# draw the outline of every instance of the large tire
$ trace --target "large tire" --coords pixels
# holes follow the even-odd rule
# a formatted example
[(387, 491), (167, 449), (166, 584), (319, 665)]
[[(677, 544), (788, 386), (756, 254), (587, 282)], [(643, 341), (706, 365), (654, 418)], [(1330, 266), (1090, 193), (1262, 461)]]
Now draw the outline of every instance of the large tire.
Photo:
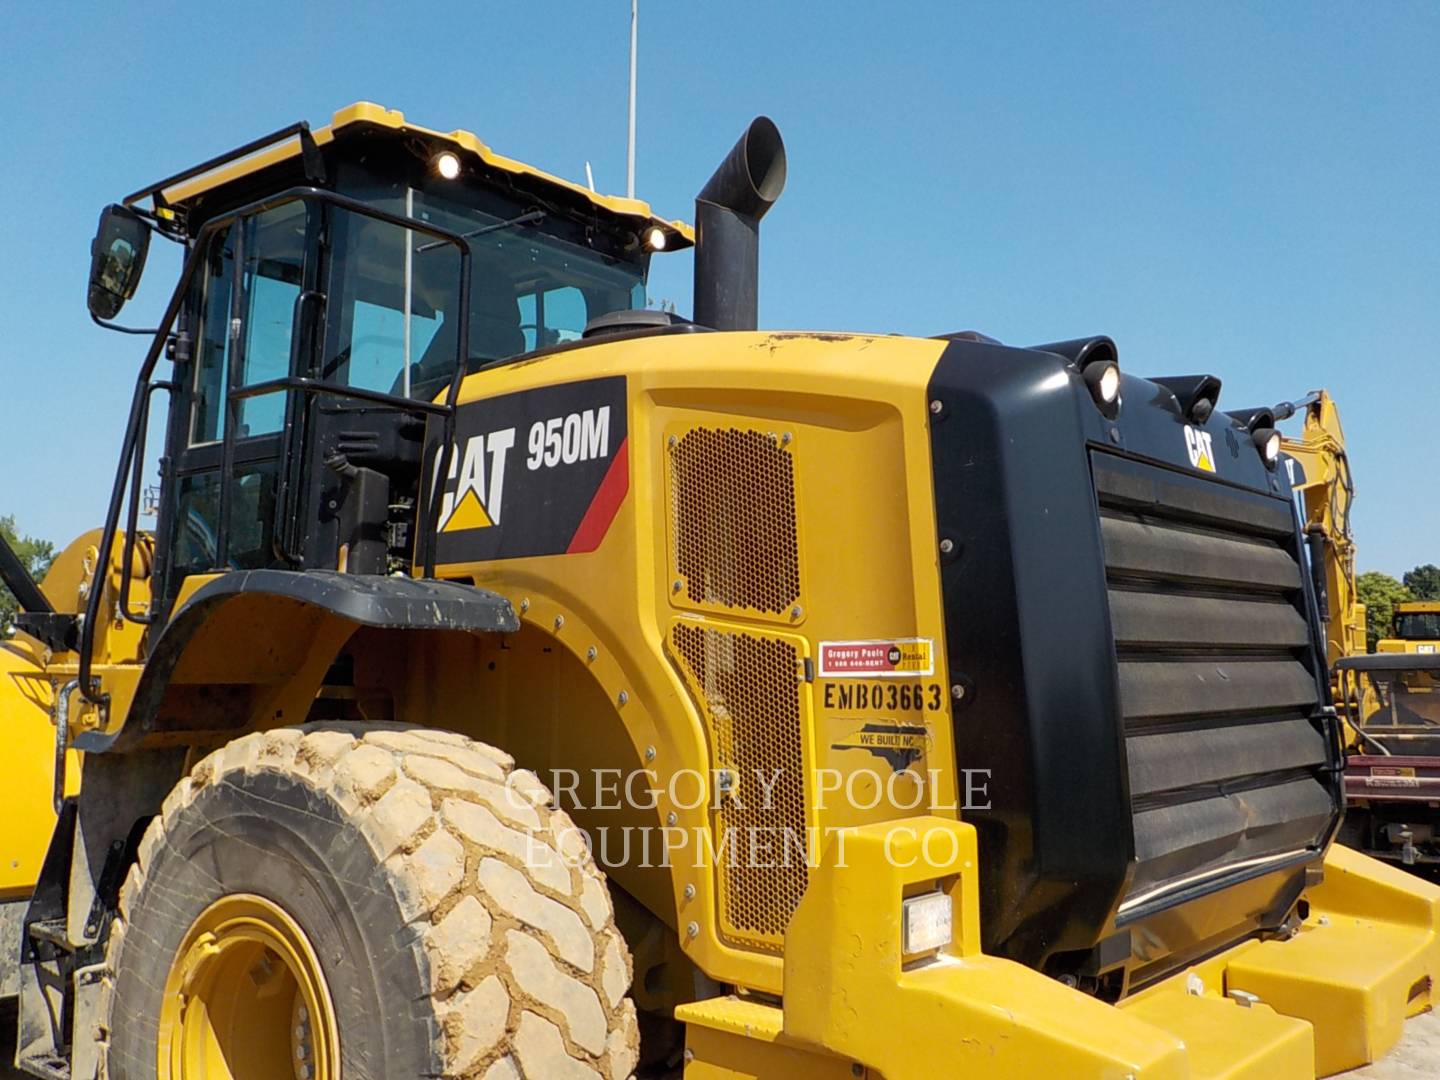
[(102, 1075), (114, 1080), (147, 1080), (156, 1076), (161, 1016), (172, 966), (204, 914), (250, 894), (274, 902), (308, 938), (332, 1002), (343, 1080), (393, 1080), (424, 1077), (620, 1080), (631, 1075), (638, 1055), (638, 1026), (628, 991), (633, 969), (603, 881), (573, 824), (531, 772), (515, 771), (510, 756), (453, 733), (395, 725), (320, 724), (245, 735), (205, 758), (174, 789), (145, 833), (110, 930), (100, 1027)]

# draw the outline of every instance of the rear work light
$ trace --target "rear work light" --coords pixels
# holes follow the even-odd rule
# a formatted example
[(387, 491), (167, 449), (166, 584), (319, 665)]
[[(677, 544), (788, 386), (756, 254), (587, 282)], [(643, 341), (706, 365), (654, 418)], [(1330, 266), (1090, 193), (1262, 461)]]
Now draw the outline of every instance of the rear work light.
[(1118, 399), (1121, 385), (1118, 364), (1112, 361), (1103, 361), (1088, 365), (1081, 375), (1098, 404), (1104, 407), (1112, 407)]
[(1274, 467), (1279, 458), (1281, 447), (1281, 435), (1273, 428), (1265, 427), (1256, 429), (1252, 434), (1252, 438), (1267, 466)]
[(902, 903), (902, 951), (907, 957), (938, 950), (950, 945), (953, 939), (952, 906), (950, 897), (942, 892), (934, 892), (904, 899)]

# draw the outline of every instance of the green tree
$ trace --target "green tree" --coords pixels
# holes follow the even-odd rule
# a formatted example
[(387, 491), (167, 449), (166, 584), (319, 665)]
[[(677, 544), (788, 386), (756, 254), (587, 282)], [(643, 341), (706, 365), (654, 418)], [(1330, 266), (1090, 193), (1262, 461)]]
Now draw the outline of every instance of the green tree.
[[(18, 530), (13, 516), (0, 516), (0, 531), (33, 577), (38, 581), (48, 569), (55, 554), (54, 547), (51, 542), (27, 536), (22, 538)], [(8, 636), (14, 616), (18, 609), (18, 604), (8, 589), (0, 584), (0, 635)]]
[(1440, 567), (1433, 564), (1424, 564), (1414, 568), (1403, 575), (1403, 584), (1413, 594), (1413, 598), (1419, 600), (1440, 600)]
[(1389, 634), (1393, 622), (1394, 608), (1397, 603), (1414, 598), (1407, 586), (1389, 575), (1379, 572), (1371, 571), (1360, 574), (1357, 579), (1357, 591), (1359, 599), (1367, 607), (1367, 646), (1369, 652), (1374, 652), (1378, 639)]

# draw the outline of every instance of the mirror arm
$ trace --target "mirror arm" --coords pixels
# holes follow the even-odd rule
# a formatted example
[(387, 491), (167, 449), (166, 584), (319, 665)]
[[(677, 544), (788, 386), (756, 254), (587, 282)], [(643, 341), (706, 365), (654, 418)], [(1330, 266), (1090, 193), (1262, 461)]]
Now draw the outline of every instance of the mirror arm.
[(160, 328), (137, 328), (124, 326), (98, 317), (92, 311), (91, 316), (93, 323), (103, 328), (126, 334), (148, 336), (152, 337), (160, 332)]
[(163, 207), (173, 215), (168, 220), (154, 211), (135, 206), (126, 207), (131, 211), (146, 225), (151, 234), (184, 245), (188, 243), (189, 237), (183, 226), (183, 221), (178, 212), (172, 211), (167, 204)]

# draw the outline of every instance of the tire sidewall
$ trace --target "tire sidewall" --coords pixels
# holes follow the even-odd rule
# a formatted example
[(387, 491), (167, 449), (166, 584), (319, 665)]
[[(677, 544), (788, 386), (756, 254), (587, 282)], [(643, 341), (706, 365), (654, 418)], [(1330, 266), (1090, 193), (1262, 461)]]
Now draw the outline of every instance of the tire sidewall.
[(291, 773), (263, 770), (227, 773), (202, 789), (166, 823), (166, 834), (133, 901), (120, 954), (115, 959), (115, 985), (110, 1024), (109, 1076), (114, 1080), (153, 1078), (158, 1058), (158, 1023), (166, 981), (180, 945), (198, 916), (221, 896), (250, 893), (266, 898), (290, 914), (306, 934), (320, 962), (341, 1031), (342, 1071), (347, 1080), (440, 1075), (439, 1030), (429, 1003), (429, 972), (418, 929), (407, 923), (392, 880), (357, 827), (332, 798)]

